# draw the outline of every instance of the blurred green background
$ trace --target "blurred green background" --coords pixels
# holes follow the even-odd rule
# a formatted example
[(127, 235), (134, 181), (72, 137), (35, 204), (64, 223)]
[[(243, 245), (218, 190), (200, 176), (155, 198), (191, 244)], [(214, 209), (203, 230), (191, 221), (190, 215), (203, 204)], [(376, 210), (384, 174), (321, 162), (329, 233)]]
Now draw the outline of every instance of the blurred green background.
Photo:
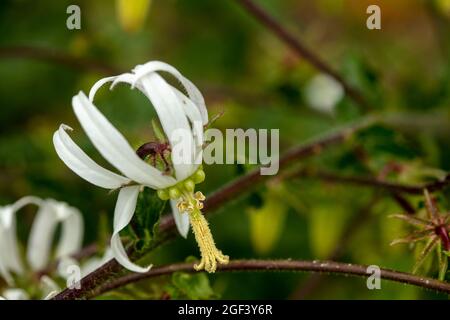
[[(0, 205), (8, 204), (28, 194), (64, 200), (84, 212), (86, 228), (85, 245), (104, 237), (101, 217), (108, 217), (109, 233), (116, 196), (79, 178), (58, 159), (52, 144), (52, 134), (62, 122), (75, 128), (73, 138), (95, 159), (105, 164), (83, 132), (71, 109), (71, 98), (80, 90), (87, 92), (97, 79), (124, 71), (150, 60), (161, 60), (173, 65), (196, 84), (204, 94), (210, 115), (226, 111), (215, 124), (217, 128), (279, 128), (281, 151), (326, 131), (365, 116), (360, 108), (338, 92), (327, 109), (316, 107), (310, 98), (319, 74), (308, 62), (297, 56), (232, 0), (149, 0), (147, 10), (132, 11), (133, 1), (121, 6), (118, 1), (49, 1), (1, 0), (0, 5)], [(376, 175), (393, 161), (407, 168), (405, 174), (392, 176), (393, 181), (420, 183), (430, 168), (450, 170), (450, 2), (446, 0), (316, 0), (259, 0), (260, 4), (366, 96), (375, 109), (371, 113), (394, 114), (391, 126), (377, 126), (364, 132), (351, 141), (301, 163), (304, 167), (360, 176)], [(386, 217), (401, 210), (388, 194), (371, 189), (321, 181), (313, 178), (302, 178), (262, 187), (224, 207), (211, 218), (211, 227), (219, 248), (233, 259), (256, 258), (326, 259), (339, 247), (338, 261), (376, 265), (403, 271), (411, 271), (417, 249), (406, 246), (390, 247), (390, 241), (411, 231), (405, 224)], [(447, 297), (416, 288), (382, 281), (382, 290), (368, 290), (364, 279), (328, 275), (311, 289), (311, 275), (302, 273), (232, 273), (208, 276), (212, 292), (203, 288), (199, 297), (244, 298), (396, 299), (441, 298)], [(155, 113), (143, 97), (122, 85), (111, 91), (101, 89), (97, 99), (98, 106), (136, 147), (152, 138), (150, 122)], [(183, 291), (185, 274), (141, 283), (109, 296), (131, 298), (160, 298), (166, 292)], [(191, 233), (187, 241), (179, 239), (157, 250), (151, 258), (155, 265), (185, 260), (189, 256), (198, 256), (197, 246)], [(206, 165), (207, 180), (202, 187), (205, 195), (245, 172), (246, 166)], [(366, 9), (369, 4), (379, 4), (382, 14), (382, 30), (368, 30)], [(68, 30), (66, 9), (72, 3), (81, 7), (81, 30)], [(33, 209), (25, 209), (19, 216), (19, 233), (24, 241), (33, 217)], [(421, 273), (437, 277), (436, 262), (430, 258)], [(365, 220), (349, 233), (348, 227), (354, 217), (366, 211)], [(450, 192), (438, 193), (442, 211), (448, 209)], [(407, 197), (416, 207), (421, 205), (422, 197)], [(319, 95), (327, 95), (327, 85), (319, 88)], [(346, 245), (340, 241), (344, 234), (349, 237)], [(76, 66), (71, 61), (90, 61)], [(201, 283), (207, 287), (207, 278), (202, 276)]]

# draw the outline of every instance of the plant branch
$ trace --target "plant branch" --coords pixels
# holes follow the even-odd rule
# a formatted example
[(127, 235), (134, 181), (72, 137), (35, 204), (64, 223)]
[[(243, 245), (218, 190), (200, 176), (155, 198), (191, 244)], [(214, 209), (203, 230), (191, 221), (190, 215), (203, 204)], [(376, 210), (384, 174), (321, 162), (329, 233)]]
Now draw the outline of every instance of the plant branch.
[(116, 74), (120, 73), (120, 70), (101, 61), (96, 61), (71, 55), (54, 49), (25, 46), (13, 46), (9, 47), (0, 47), (0, 59), (8, 58), (12, 59), (23, 58), (27, 58), (60, 64), (73, 69), (80, 69), (98, 72), (104, 74)]
[[(367, 272), (367, 266), (329, 261), (312, 261), (290, 260), (235, 260), (226, 265), (220, 265), (216, 272), (245, 271), (299, 271), (340, 274), (354, 276), (367, 277), (373, 274)], [(196, 272), (193, 268), (193, 263), (181, 263), (152, 268), (148, 273), (135, 273), (129, 274), (114, 280), (101, 286), (94, 291), (86, 298), (92, 298), (100, 295), (106, 292), (146, 279), (172, 274), (179, 271), (192, 273)], [(429, 278), (415, 276), (407, 273), (386, 269), (381, 269), (380, 275), (382, 279), (412, 285), (426, 289), (434, 290), (443, 293), (450, 294), (450, 284)]]
[(326, 181), (330, 182), (354, 184), (354, 185), (371, 187), (384, 189), (393, 192), (397, 192), (411, 194), (423, 194), (423, 190), (426, 189), (432, 192), (441, 190), (449, 185), (450, 185), (450, 174), (447, 174), (444, 179), (420, 185), (408, 185), (389, 182), (374, 178), (370, 178), (351, 176), (346, 176), (327, 172), (303, 169), (296, 172), (292, 172), (282, 178), (292, 178), (292, 176), (317, 178)]
[(352, 86), (337, 72), (330, 66), (320, 58), (317, 54), (312, 51), (285, 28), (272, 16), (260, 6), (252, 0), (235, 0), (240, 5), (250, 14), (273, 33), (288, 46), (298, 55), (303, 58), (320, 71), (330, 76), (340, 83), (349, 97), (364, 109), (366, 110), (370, 109), (370, 107), (363, 95)]
[[(376, 118), (367, 118), (360, 122), (334, 131), (297, 146), (289, 150), (280, 158), (279, 165), (280, 169), (283, 169), (289, 165), (299, 160), (318, 154), (326, 148), (344, 142), (356, 132), (365, 128), (373, 124)], [(255, 188), (273, 176), (261, 176), (259, 167), (248, 173), (232, 181), (217, 191), (207, 197), (203, 211), (205, 214), (209, 214), (222, 205), (243, 195), (250, 190)], [(81, 290), (67, 288), (56, 296), (54, 299), (80, 299), (89, 295), (98, 285), (109, 281), (125, 270), (114, 258), (81, 280)], [(161, 220), (159, 230), (159, 238), (153, 244), (147, 253), (169, 240), (177, 235), (174, 220), (172, 215), (166, 215)], [(132, 248), (128, 252), (134, 260), (139, 258)]]

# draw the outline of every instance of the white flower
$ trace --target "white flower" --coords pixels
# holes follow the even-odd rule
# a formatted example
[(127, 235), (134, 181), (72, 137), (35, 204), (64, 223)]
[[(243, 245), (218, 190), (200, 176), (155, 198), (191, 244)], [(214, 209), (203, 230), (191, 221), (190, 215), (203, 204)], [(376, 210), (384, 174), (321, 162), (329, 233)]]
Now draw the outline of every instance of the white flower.
[[(40, 278), (41, 300), (49, 300), (55, 296), (60, 290), (59, 286), (48, 276), (45, 275)], [(0, 296), (0, 300), (30, 300), (30, 296), (24, 289), (18, 288), (6, 288)]]
[(0, 296), (0, 300), (29, 300), (29, 296), (27, 292), (25, 290), (18, 288), (9, 288), (5, 290), (2, 292), (3, 296)]
[[(57, 154), (68, 167), (81, 177), (95, 185), (108, 189), (120, 189), (114, 213), (113, 232), (111, 243), (112, 252), (117, 261), (129, 270), (137, 272), (147, 272), (151, 266), (144, 268), (133, 263), (129, 260), (118, 233), (129, 224), (135, 211), (138, 195), (143, 186), (157, 190), (160, 197), (165, 200), (171, 199), (171, 204), (176, 225), (181, 235), (185, 238), (189, 230), (190, 214), (196, 204), (199, 208), (204, 197), (199, 192), (194, 196), (193, 191), (196, 183), (203, 181), (204, 173), (199, 167), (202, 161), (203, 128), (208, 122), (208, 116), (204, 100), (199, 90), (173, 67), (163, 62), (153, 61), (134, 68), (132, 72), (102, 79), (93, 85), (87, 98), (83, 91), (73, 97), (72, 103), (75, 114), (93, 144), (104, 158), (122, 174), (117, 174), (100, 166), (82, 151), (69, 136), (66, 131), (72, 129), (63, 123), (54, 135), (53, 140)], [(155, 109), (168, 142), (170, 153), (170, 159), (166, 159), (163, 151), (158, 155), (165, 165), (165, 168), (157, 168), (155, 160), (152, 166), (144, 160), (148, 153), (143, 153), (140, 157), (123, 136), (92, 103), (98, 89), (108, 82), (112, 82), (111, 88), (121, 82), (130, 84), (132, 88), (137, 87), (149, 100)], [(168, 83), (160, 76), (159, 72), (166, 72), (177, 78), (186, 91), (186, 95)], [(144, 151), (150, 144), (141, 146)], [(169, 176), (170, 169), (173, 169), (173, 174)]]
[[(55, 255), (55, 259), (59, 260), (63, 260), (79, 250), (81, 246), (84, 229), (82, 217), (81, 213), (75, 208), (68, 205), (68, 204), (51, 199), (41, 199), (33, 196), (29, 196), (20, 199), (15, 204), (0, 207), (0, 274), (8, 284), (9, 288), (3, 291), (3, 299), (23, 300), (28, 298), (28, 294), (22, 289), (13, 287), (14, 283), (12, 273), (19, 275), (23, 275), (28, 266), (33, 272), (39, 271), (45, 268), (49, 263), (52, 246), (57, 226), (61, 223), (62, 229)], [(31, 228), (26, 254), (27, 266), (23, 263), (18, 247), (18, 242), (16, 234), (16, 214), (20, 209), (29, 204), (33, 204), (39, 207)], [(45, 290), (44, 298), (55, 294), (57, 286), (50, 278), (43, 276), (40, 280), (44, 288), (53, 288), (53, 290)]]
[(39, 198), (33, 197), (25, 197), (10, 205), (0, 207), (0, 274), (9, 285), (13, 284), (13, 279), (11, 275), (11, 271), (17, 274), (23, 274), (24, 268), (20, 258), (16, 233), (16, 218), (15, 216), (16, 212), (26, 205), (31, 204), (40, 205), (41, 201)]
[(40, 270), (46, 267), (48, 264), (53, 238), (58, 224), (61, 224), (62, 228), (61, 236), (56, 251), (55, 258), (59, 260), (68, 257), (79, 250), (82, 244), (84, 230), (83, 219), (81, 214), (78, 209), (70, 206), (66, 203), (56, 201), (52, 199), (48, 199), (43, 201), (38, 211), (33, 223), (28, 241), (27, 252), (27, 260), (33, 270)]
[(307, 85), (305, 89), (306, 100), (312, 108), (320, 112), (332, 114), (334, 113), (334, 109), (337, 103), (341, 100), (344, 95), (344, 90), (341, 84), (334, 79), (327, 75), (323, 74), (319, 74), (312, 79)]

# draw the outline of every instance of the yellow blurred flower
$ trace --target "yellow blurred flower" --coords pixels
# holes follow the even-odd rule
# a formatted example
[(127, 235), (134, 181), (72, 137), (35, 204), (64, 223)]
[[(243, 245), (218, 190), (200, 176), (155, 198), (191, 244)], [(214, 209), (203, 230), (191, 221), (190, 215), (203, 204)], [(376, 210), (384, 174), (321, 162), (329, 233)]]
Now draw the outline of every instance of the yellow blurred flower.
[(151, 0), (116, 0), (116, 6), (118, 18), (121, 26), (127, 32), (133, 33), (139, 31), (143, 26), (145, 22), (148, 10), (151, 4)]

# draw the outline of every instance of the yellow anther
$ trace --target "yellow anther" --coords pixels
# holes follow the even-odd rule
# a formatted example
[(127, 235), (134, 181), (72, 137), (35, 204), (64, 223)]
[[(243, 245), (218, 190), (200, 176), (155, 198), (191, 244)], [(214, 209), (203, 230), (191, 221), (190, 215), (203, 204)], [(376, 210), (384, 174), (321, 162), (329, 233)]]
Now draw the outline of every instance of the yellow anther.
[(194, 209), (194, 208), (193, 204), (189, 202), (184, 200), (180, 200), (177, 204), (177, 207), (180, 213), (188, 212), (189, 213), (193, 211)]
[(194, 194), (195, 207), (200, 210), (203, 209), (204, 206), (202, 202), (203, 201), (206, 199), (204, 195), (199, 191)]
[(196, 199), (195, 200), (196, 204), (195, 205), (196, 208), (200, 210), (203, 209), (204, 206), (202, 202)]
[(206, 198), (203, 194), (202, 192), (198, 191), (194, 194), (194, 198), (200, 201), (204, 201)]

